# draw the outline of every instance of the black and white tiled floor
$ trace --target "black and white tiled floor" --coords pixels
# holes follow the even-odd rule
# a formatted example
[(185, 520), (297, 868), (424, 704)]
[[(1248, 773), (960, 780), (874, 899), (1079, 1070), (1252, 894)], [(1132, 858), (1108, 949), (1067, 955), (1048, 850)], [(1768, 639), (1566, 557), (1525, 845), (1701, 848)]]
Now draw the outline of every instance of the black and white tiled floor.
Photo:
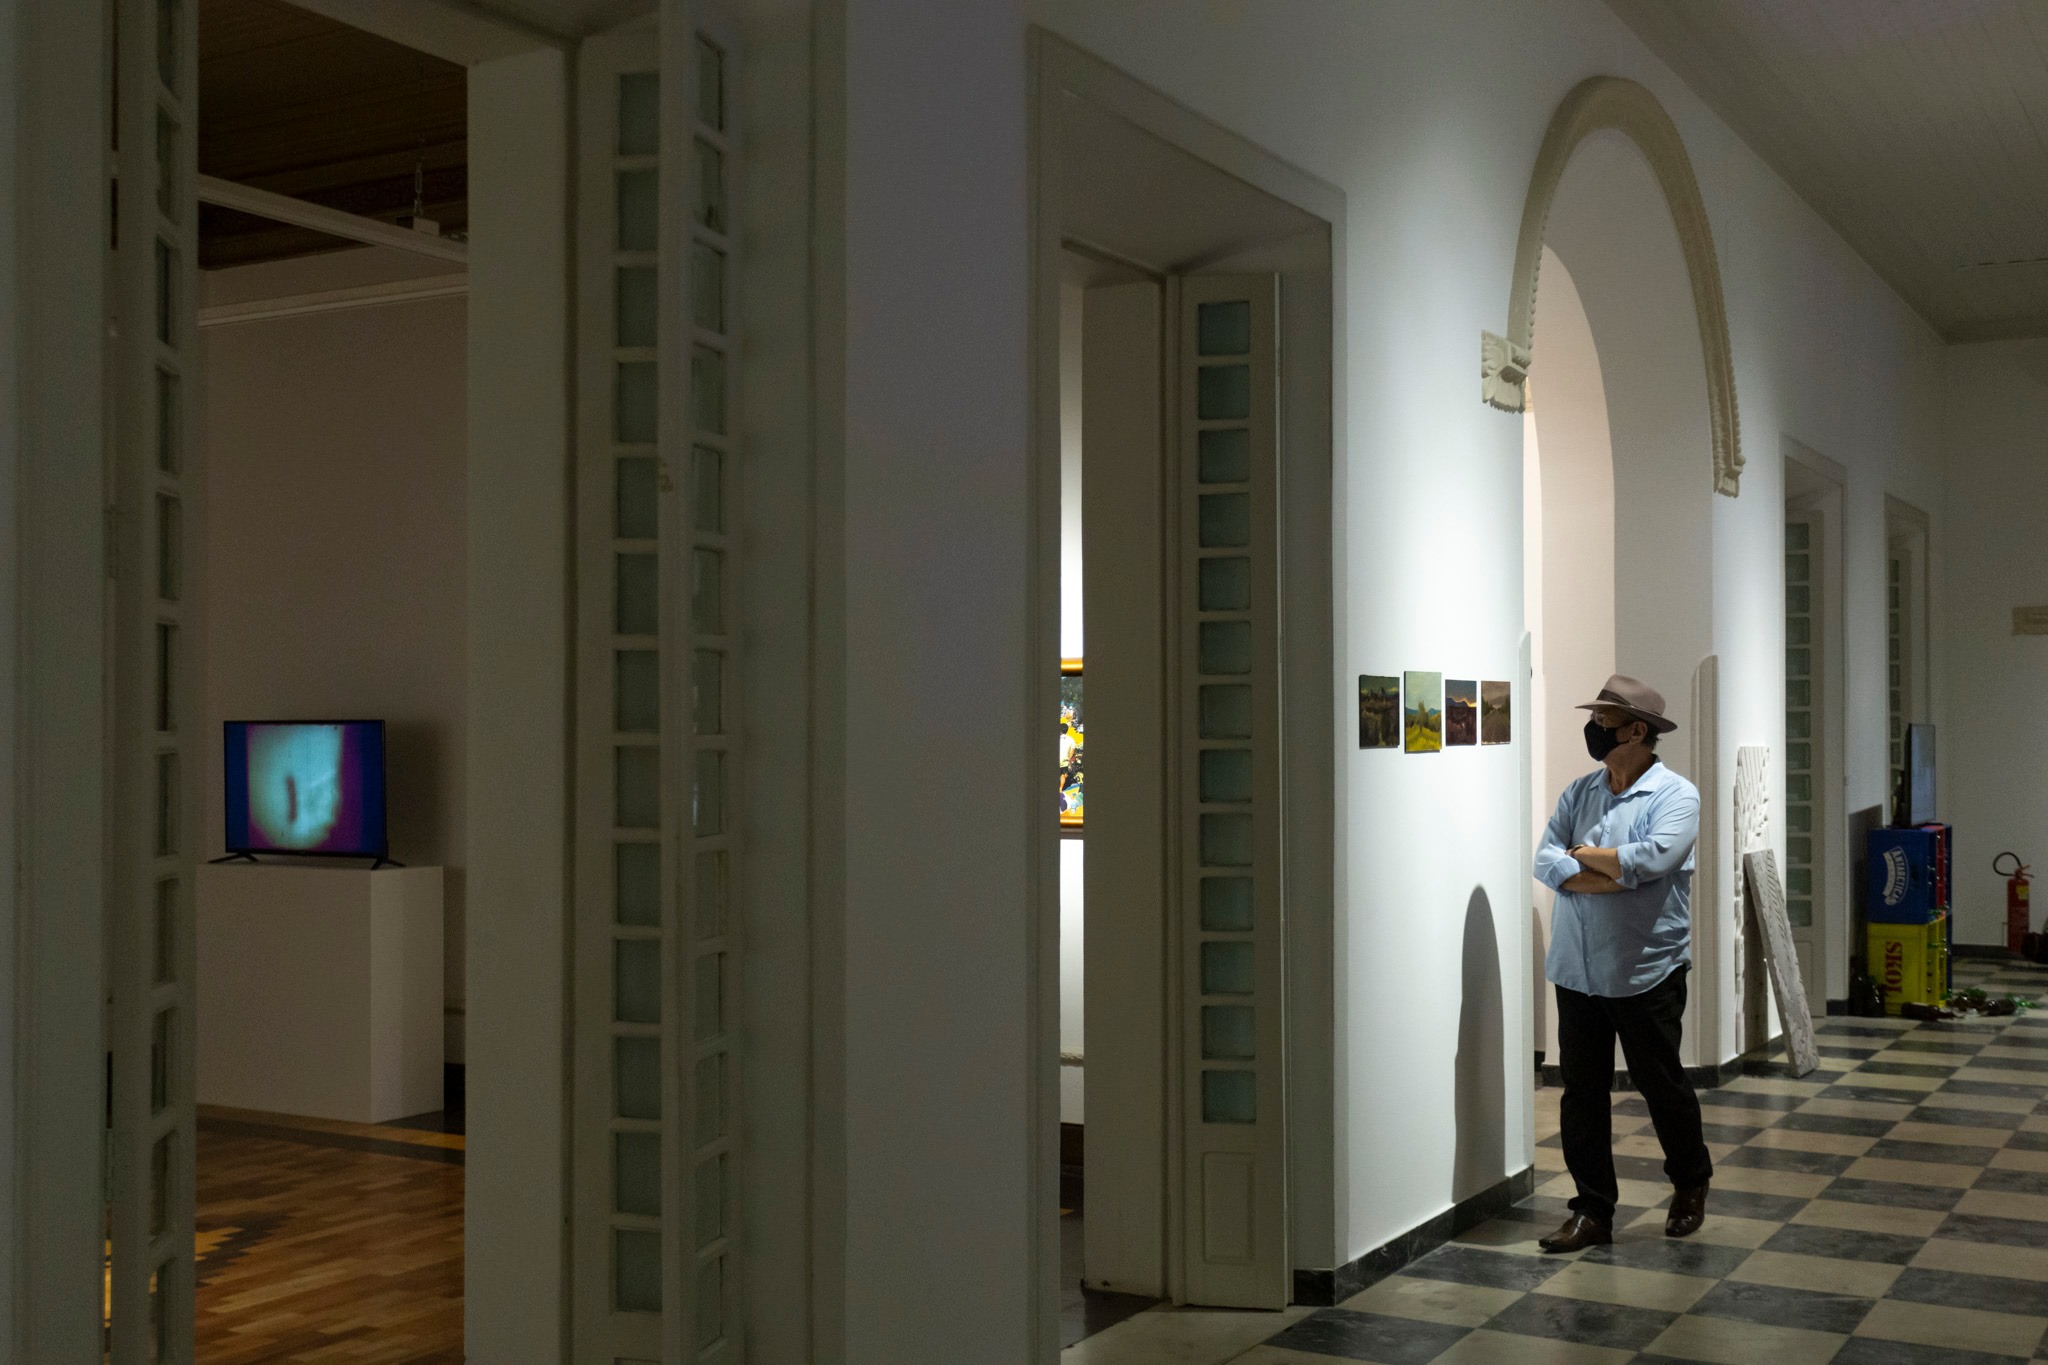
[[(1616, 1149), (1623, 1204), (1614, 1244), (1565, 1257), (1542, 1256), (1534, 1242), (1561, 1222), (1571, 1189), (1556, 1138), (1558, 1090), (1538, 1091), (1537, 1194), (1334, 1309), (1290, 1311), (1278, 1332), (1256, 1331), (1251, 1315), (1212, 1315), (1216, 1331), (1239, 1334), (1223, 1352), (1204, 1354), (1194, 1339), (1172, 1353), (1127, 1357), (1237, 1365), (1327, 1365), (1343, 1360), (1405, 1365), (1528, 1362), (1534, 1365), (1707, 1361), (1743, 1365), (1980, 1365), (2048, 1357), (2048, 1009), (2005, 1020), (1918, 1024), (1902, 1020), (1824, 1019), (1819, 1030), (1823, 1069), (1804, 1079), (1749, 1075), (1701, 1096), (1717, 1169), (1705, 1227), (1690, 1240), (1665, 1239), (1660, 1206), (1669, 1199), (1660, 1152), (1639, 1097), (1616, 1095)], [(2017, 964), (1958, 963), (1956, 981), (2048, 1000), (2048, 971)], [(1122, 1360), (1110, 1338), (1146, 1323), (1144, 1315), (1104, 1335), (1087, 1361)], [(1189, 1313), (1168, 1331), (1199, 1336), (1203, 1316)]]

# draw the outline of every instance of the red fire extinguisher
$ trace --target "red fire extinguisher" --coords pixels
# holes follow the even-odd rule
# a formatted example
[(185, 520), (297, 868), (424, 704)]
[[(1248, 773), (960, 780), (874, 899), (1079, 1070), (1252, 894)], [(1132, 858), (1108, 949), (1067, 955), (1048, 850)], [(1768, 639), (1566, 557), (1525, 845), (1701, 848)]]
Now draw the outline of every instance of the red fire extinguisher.
[(1994, 874), (2005, 872), (2002, 863), (2011, 858), (2013, 866), (2006, 883), (2006, 905), (2008, 948), (2014, 952), (2023, 952), (2030, 934), (2030, 910), (2028, 866), (2022, 863), (2015, 853), (2003, 852), (1994, 859)]

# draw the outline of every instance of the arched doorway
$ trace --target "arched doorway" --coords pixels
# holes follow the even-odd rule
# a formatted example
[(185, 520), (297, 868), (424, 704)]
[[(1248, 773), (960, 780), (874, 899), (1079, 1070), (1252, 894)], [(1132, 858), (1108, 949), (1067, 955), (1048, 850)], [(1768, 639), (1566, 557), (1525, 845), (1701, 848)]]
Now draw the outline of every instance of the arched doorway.
[[(1541, 383), (1528, 385), (1524, 414), (1524, 594), (1530, 658), (1527, 743), (1530, 749), (1532, 841), (1539, 841), (1562, 785), (1588, 768), (1573, 702), (1593, 695), (1615, 665), (1614, 459), (1603, 373), (1582, 297), (1562, 260), (1545, 250), (1545, 365)], [(1533, 881), (1535, 1046), (1553, 1066), (1557, 1058), (1552, 1002), (1542, 972), (1549, 936), (1552, 892)]]
[[(1740, 960), (1717, 832), (1728, 822), (1717, 774), (1722, 768), (1714, 676), (1714, 497), (1739, 491), (1742, 458), (1718, 268), (1699, 192), (1675, 128), (1651, 94), (1632, 82), (1597, 77), (1576, 88), (1555, 114), (1538, 158), (1521, 227), (1507, 335), (1483, 338), (1483, 398), (1495, 406), (1525, 414), (1525, 604), (1531, 637), (1531, 809), (1536, 822), (1546, 819), (1565, 780), (1586, 768), (1572, 705), (1614, 670), (1642, 677), (1663, 692), (1679, 729), (1659, 751), (1665, 761), (1699, 785), (1705, 798), (1694, 888), (1695, 973), (1683, 1056), (1692, 1067), (1712, 1067), (1747, 1046), (1736, 1007)], [(1554, 1061), (1549, 1003), (1538, 989), (1535, 1037)], [(1534, 885), (1538, 961), (1547, 945), (1547, 891)]]

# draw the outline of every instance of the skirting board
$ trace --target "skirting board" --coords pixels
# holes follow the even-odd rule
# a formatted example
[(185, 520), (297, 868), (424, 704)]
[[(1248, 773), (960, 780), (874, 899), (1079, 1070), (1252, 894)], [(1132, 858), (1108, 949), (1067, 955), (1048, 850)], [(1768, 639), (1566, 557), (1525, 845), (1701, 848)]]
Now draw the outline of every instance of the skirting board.
[(1464, 1231), (1490, 1220), (1532, 1193), (1535, 1187), (1535, 1170), (1532, 1166), (1457, 1204), (1450, 1209), (1338, 1268), (1323, 1270), (1295, 1270), (1293, 1301), (1302, 1306), (1327, 1307), (1342, 1301), (1398, 1271)]
[(2025, 961), (2021, 955), (2002, 945), (1956, 943), (1951, 945), (1950, 952), (1952, 958), (1983, 960), (2016, 961)]

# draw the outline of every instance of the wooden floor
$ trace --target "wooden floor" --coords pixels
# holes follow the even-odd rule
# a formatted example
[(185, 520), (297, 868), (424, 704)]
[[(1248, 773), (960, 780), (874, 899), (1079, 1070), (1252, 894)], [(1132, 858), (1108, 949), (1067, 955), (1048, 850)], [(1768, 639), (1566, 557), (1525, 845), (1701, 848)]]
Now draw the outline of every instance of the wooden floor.
[(198, 1128), (197, 1357), (201, 1365), (272, 1365), (278, 1361), (459, 1365), (463, 1358), (463, 1139), (460, 1135), (202, 1108)]

